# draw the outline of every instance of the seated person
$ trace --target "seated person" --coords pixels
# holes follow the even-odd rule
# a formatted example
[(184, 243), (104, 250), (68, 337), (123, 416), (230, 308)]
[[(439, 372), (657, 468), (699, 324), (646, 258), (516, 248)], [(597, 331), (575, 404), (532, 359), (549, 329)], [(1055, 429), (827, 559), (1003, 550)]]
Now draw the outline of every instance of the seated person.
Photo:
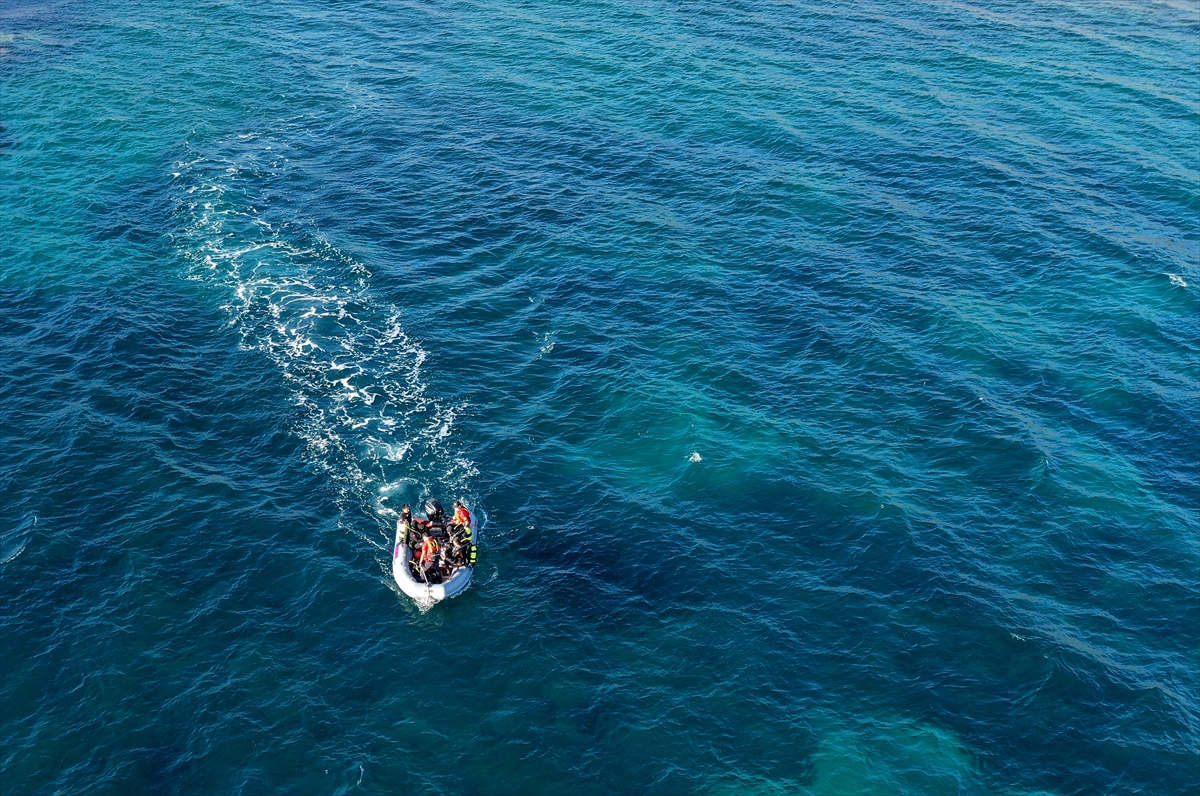
[(440, 557), (439, 553), (440, 547), (438, 542), (427, 532), (422, 535), (422, 540), (414, 558), (415, 568), (419, 570), (427, 582), (430, 571), (435, 569)]
[(461, 501), (455, 499), (454, 504), (454, 512), (452, 520), (452, 525), (470, 529), (472, 519), (470, 513)]

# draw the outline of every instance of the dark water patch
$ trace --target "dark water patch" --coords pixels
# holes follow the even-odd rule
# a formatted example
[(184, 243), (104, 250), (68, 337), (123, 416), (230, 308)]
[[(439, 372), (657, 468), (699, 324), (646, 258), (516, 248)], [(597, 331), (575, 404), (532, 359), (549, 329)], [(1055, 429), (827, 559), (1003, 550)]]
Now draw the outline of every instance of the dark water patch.
[(169, 207), (167, 185), (161, 176), (163, 169), (154, 169), (153, 177), (141, 183), (122, 185), (107, 198), (92, 203), (87, 210), (94, 218), (90, 225), (90, 232), (96, 241), (104, 243), (119, 239), (133, 246), (148, 249), (161, 255), (166, 253), (169, 242), (166, 237)]

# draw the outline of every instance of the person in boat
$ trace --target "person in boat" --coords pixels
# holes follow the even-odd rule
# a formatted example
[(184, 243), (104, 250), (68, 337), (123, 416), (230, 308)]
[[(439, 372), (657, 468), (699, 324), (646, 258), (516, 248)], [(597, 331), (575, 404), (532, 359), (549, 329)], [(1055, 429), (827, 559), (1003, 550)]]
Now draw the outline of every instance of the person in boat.
[(472, 532), (471, 521), (471, 515), (462, 502), (455, 500), (454, 505), (454, 514), (450, 523), (448, 537), (447, 556), (454, 566), (463, 566), (468, 563)]
[(452, 525), (462, 529), (470, 528), (472, 519), (470, 513), (461, 501), (455, 499), (454, 504), (454, 512), (452, 520)]
[(418, 545), (420, 541), (417, 530), (416, 520), (413, 519), (411, 508), (408, 504), (404, 504), (401, 508), (400, 519), (400, 525), (404, 532), (403, 539), (405, 544), (409, 547), (415, 549)]
[(463, 565), (465, 559), (464, 550), (467, 543), (462, 534), (457, 528), (451, 530), (448, 536), (447, 543), (444, 549), (444, 554), (446, 562), (451, 568), (456, 568)]
[(430, 572), (436, 568), (440, 558), (439, 553), (440, 546), (430, 533), (426, 532), (423, 535), (421, 544), (417, 551), (416, 561), (423, 576), (428, 582)]

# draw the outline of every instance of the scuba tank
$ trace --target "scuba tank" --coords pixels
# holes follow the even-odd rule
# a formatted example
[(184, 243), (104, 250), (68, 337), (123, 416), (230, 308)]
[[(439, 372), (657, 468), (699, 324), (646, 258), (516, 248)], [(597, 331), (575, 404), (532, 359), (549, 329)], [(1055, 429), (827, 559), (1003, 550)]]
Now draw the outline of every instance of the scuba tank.
[(403, 534), (402, 538), (403, 542), (407, 547), (415, 549), (419, 541), (419, 537), (413, 524), (410, 517), (402, 517), (398, 524), (403, 530)]

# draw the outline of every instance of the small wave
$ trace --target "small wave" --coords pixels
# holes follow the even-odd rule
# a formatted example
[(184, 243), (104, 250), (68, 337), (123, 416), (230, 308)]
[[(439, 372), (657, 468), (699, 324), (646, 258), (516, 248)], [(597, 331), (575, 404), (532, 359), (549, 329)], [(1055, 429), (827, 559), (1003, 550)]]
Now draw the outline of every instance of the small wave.
[(1166, 275), (1172, 285), (1183, 288), (1187, 288), (1188, 284), (1184, 278), (1180, 274), (1167, 273)]
[(298, 416), (294, 432), (305, 441), (312, 463), (329, 474), (341, 495), (379, 514), (381, 487), (409, 478), (412, 499), (430, 491), (467, 496), (476, 467), (451, 444), (455, 420), (462, 408), (432, 398), (421, 373), (428, 353), (403, 330), (401, 307), (380, 298), (370, 287), (371, 272), (360, 262), (328, 242), (313, 226), (287, 217), (287, 180), (294, 177), (285, 142), (247, 134), (218, 144), (212, 153), (191, 153), (171, 167), (176, 214), (182, 221), (176, 244), (189, 265), (187, 278), (216, 285), (224, 297), (220, 299), (245, 348), (261, 353), (274, 363), (292, 388)]

